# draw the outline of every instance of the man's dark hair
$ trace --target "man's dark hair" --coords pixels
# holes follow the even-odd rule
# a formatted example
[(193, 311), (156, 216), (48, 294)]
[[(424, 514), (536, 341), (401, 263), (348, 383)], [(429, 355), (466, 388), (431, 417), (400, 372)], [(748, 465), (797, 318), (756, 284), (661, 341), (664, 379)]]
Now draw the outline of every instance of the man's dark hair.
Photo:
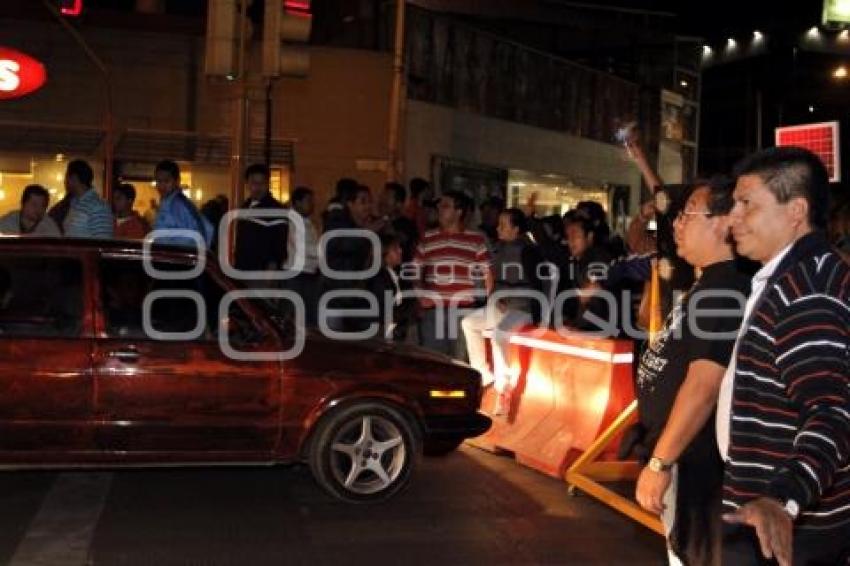
[(45, 198), (45, 202), (49, 203), (49, 193), (42, 185), (36, 184), (30, 184), (25, 187), (22, 195), (21, 202), (22, 206), (26, 204), (30, 198), (36, 196)]
[(400, 238), (394, 233), (385, 231), (378, 234), (381, 247), (381, 251), (382, 257), (386, 254), (390, 247), (394, 245), (401, 245)]
[(68, 164), (66, 172), (66, 176), (72, 176), (76, 177), (78, 181), (87, 187), (91, 187), (93, 182), (94, 176), (92, 168), (86, 161), (77, 159), (70, 162)]
[(270, 169), (265, 164), (255, 163), (246, 168), (244, 175), (245, 180), (248, 180), (250, 176), (257, 174), (262, 175), (266, 180), (270, 179)]
[(581, 201), (577, 204), (575, 209), (579, 215), (583, 215), (595, 225), (598, 225), (607, 221), (607, 216), (604, 208), (599, 202), (587, 200), (588, 201)]
[(465, 220), (472, 207), (472, 200), (464, 192), (456, 190), (449, 190), (444, 192), (443, 192), (440, 198), (448, 198), (452, 199), (455, 209), (461, 210), (461, 219)]
[(607, 221), (607, 216), (604, 207), (598, 202), (590, 200), (578, 202), (575, 209), (577, 215), (588, 220), (593, 228), (594, 238), (594, 242), (598, 244), (606, 244), (609, 240), (611, 231)]
[(577, 213), (575, 209), (571, 209), (564, 213), (562, 220), (562, 226), (565, 227), (569, 223), (575, 220), (577, 216)]
[(313, 194), (313, 190), (305, 186), (297, 186), (293, 192), (291, 198), (292, 203), (297, 203), (303, 201), (307, 197)]
[(420, 177), (416, 177), (411, 179), (409, 183), (411, 197), (417, 200), (419, 196), (430, 188), (430, 183), (426, 180)]
[(594, 245), (599, 244), (596, 240), (596, 231), (592, 221), (585, 217), (579, 214), (574, 214), (569, 216), (565, 215), (564, 220), (564, 226), (565, 228), (571, 225), (576, 225), (580, 227), (586, 236), (592, 234), (594, 235)]
[(337, 181), (335, 189), (335, 198), (341, 202), (346, 202), (352, 200), (352, 195), (356, 195), (357, 190), (360, 185), (354, 178), (342, 178)]
[(123, 195), (130, 201), (134, 201), (136, 197), (136, 191), (133, 185), (128, 183), (121, 183), (114, 188), (114, 191)]
[(163, 160), (156, 164), (155, 169), (155, 173), (160, 172), (164, 172), (168, 174), (171, 178), (179, 183), (180, 179), (180, 169), (177, 163), (171, 160)]
[(407, 192), (404, 186), (399, 183), (395, 182), (389, 182), (385, 184), (385, 191), (392, 191), (395, 202), (400, 204), (404, 203), (407, 197)]
[(526, 214), (521, 210), (517, 208), (507, 208), (500, 213), (508, 216), (512, 226), (513, 226), (519, 230), (520, 234), (524, 234), (528, 231), (529, 223)]
[(218, 194), (213, 198), (220, 203), (221, 208), (225, 211), (229, 210), (229, 201), (228, 197), (222, 194)]
[(705, 187), (708, 191), (708, 196), (707, 209), (711, 216), (725, 216), (730, 213), (734, 205), (733, 195), (735, 184), (734, 180), (725, 175), (715, 175), (707, 179), (699, 179), (692, 181), (688, 196), (696, 190)]
[(824, 230), (827, 226), (830, 196), (828, 172), (822, 162), (815, 154), (804, 148), (790, 146), (769, 148), (744, 158), (735, 168), (735, 176), (757, 175), (774, 195), (778, 203), (786, 203), (795, 198), (803, 198), (807, 201), (809, 209), (809, 221), (813, 228)]
[(343, 204), (350, 203), (356, 200), (359, 195), (363, 193), (371, 194), (369, 187), (364, 185), (358, 185), (354, 191), (346, 194), (344, 199), (342, 201)]

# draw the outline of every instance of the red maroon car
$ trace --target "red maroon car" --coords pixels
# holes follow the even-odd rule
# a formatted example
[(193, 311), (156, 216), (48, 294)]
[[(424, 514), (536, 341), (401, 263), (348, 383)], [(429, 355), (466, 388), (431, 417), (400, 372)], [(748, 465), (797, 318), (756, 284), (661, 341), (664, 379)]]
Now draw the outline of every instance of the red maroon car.
[[(490, 428), (490, 420), (478, 412), (482, 388), (478, 373), (445, 357), (416, 348), (375, 341), (336, 342), (307, 331), (301, 354), (287, 361), (273, 354), (298, 345), (295, 324), (277, 314), (268, 301), (227, 295), (239, 287), (221, 274), (214, 261), (172, 248), (153, 248), (146, 269), (141, 244), (105, 241), (0, 237), (0, 465), (8, 467), (180, 466), (184, 465), (308, 463), (318, 483), (337, 498), (356, 503), (387, 499), (408, 484), (421, 453), (444, 453)], [(241, 354), (264, 359), (240, 362), (222, 351), (222, 342)]]

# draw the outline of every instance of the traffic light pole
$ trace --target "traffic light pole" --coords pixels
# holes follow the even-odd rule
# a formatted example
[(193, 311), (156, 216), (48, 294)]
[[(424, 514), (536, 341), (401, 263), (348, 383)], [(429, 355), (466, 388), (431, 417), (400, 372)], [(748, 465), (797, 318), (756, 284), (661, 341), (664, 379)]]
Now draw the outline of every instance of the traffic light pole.
[(238, 207), (244, 199), (242, 177), (246, 148), (247, 101), (247, 74), (245, 65), (247, 40), (247, 10), (248, 0), (243, 0), (240, 7), (239, 18), (239, 26), (237, 75), (234, 82), (235, 95), (233, 101), (231, 152), (230, 168), (231, 184), (230, 200), (232, 208)]
[(403, 173), (399, 157), (399, 134), (402, 115), (403, 102), (405, 95), (403, 91), (404, 80), (405, 0), (396, 0), (395, 40), (394, 44), (393, 77), (390, 106), (387, 166), (387, 181), (401, 181)]
[(264, 151), (265, 166), (271, 168), (272, 163), (271, 150), (271, 146), (273, 119), (272, 113), (273, 111), (273, 99), (272, 95), (273, 91), (273, 79), (266, 79), (266, 86), (265, 111)]
[(114, 124), (111, 79), (109, 70), (86, 41), (84, 37), (70, 24), (48, 0), (42, 0), (42, 3), (47, 10), (76, 42), (100, 73), (103, 80), (105, 92), (103, 153), (104, 157), (104, 179), (103, 190), (105, 199), (111, 200), (113, 176), (114, 142)]

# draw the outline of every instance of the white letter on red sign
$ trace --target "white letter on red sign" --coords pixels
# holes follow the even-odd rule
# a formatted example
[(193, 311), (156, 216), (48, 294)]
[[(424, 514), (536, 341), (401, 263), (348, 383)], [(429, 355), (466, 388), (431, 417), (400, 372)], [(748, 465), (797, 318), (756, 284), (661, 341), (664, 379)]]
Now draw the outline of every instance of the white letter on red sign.
[(11, 92), (16, 90), (20, 85), (20, 79), (18, 74), (20, 70), (20, 66), (16, 61), (10, 60), (0, 60), (0, 91)]

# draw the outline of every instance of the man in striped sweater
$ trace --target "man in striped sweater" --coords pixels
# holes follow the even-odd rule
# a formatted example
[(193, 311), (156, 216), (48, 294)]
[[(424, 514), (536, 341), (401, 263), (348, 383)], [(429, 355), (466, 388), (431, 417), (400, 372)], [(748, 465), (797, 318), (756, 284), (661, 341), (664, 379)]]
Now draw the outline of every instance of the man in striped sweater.
[(419, 331), (420, 344), (424, 347), (462, 360), (466, 358), (465, 341), (459, 337), (460, 323), (462, 316), (491, 290), (492, 284), (489, 267), (490, 257), (485, 238), (481, 233), (465, 228), (466, 217), (470, 207), (469, 197), (458, 191), (447, 191), (441, 196), (438, 206), (439, 228), (425, 233), (416, 248), (412, 264), (421, 312)]
[(68, 237), (97, 238), (113, 238), (113, 218), (110, 206), (97, 194), (92, 185), (94, 177), (93, 171), (89, 164), (82, 160), (73, 160), (68, 165), (65, 177), (65, 185), (67, 193), (71, 196), (69, 209), (62, 224), (64, 235)]
[(773, 148), (753, 155), (739, 165), (732, 220), (733, 234), (740, 253), (764, 265), (753, 279), (753, 287), (735, 349), (721, 387), (717, 415), (717, 443), (726, 466), (723, 493), (726, 526), (724, 534), (724, 564), (761, 564), (766, 557), (781, 564), (843, 564), (850, 556), (850, 267), (829, 247), (825, 234), (829, 198), (828, 174), (817, 156), (801, 148)]

